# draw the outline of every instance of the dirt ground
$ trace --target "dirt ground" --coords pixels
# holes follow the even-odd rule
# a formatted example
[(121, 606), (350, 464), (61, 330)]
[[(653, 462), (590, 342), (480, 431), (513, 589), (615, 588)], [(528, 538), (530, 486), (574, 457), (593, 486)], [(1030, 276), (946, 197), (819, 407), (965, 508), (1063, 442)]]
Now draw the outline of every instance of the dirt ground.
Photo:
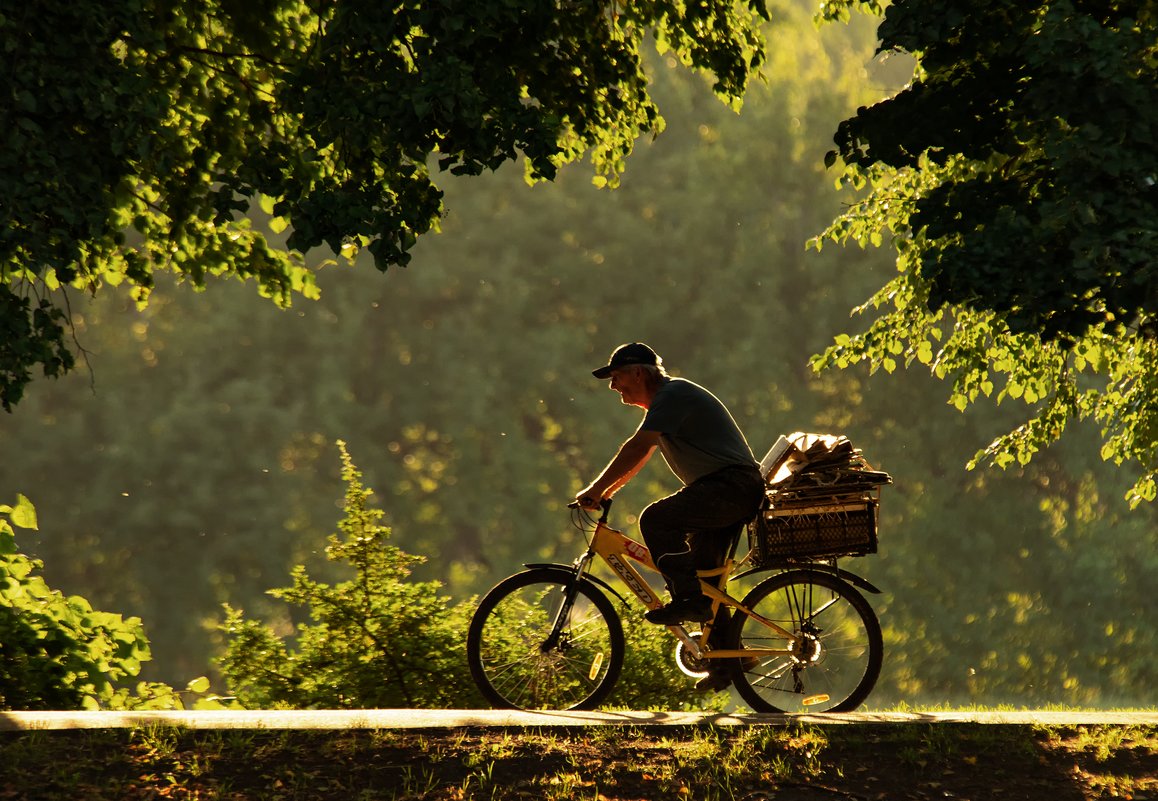
[(811, 801), (829, 799), (1044, 799), (1052, 801), (1117, 798), (1158, 801), (1158, 727), (1052, 727), (939, 723), (778, 727), (681, 728), (607, 727), (562, 730), (352, 731), (193, 731), (168, 727), (118, 731), (0, 732), (0, 799), (91, 801), (142, 799), (342, 799), (390, 799), (394, 801), (464, 801), (470, 799), (585, 799), (608, 801), (727, 799), (734, 801)]

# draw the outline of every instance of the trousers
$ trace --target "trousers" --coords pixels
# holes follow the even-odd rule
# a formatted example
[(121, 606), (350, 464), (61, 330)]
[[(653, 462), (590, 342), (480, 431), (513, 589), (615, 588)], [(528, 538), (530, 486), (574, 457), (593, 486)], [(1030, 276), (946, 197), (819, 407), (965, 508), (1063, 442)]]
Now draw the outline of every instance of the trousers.
[(642, 513), (639, 523), (641, 533), (657, 567), (664, 577), (673, 600), (701, 595), (696, 570), (720, 566), (743, 525), (755, 517), (764, 496), (764, 482), (757, 468), (740, 465), (724, 469), (700, 478), (676, 492), (649, 505)]

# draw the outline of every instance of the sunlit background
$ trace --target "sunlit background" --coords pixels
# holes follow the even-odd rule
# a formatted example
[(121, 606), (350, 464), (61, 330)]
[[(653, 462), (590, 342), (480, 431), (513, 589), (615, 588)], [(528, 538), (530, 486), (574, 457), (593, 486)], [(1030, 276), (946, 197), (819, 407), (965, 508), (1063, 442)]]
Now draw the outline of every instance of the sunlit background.
[[(729, 405), (759, 457), (779, 434), (799, 430), (845, 434), (896, 482), (882, 492), (881, 554), (848, 564), (885, 590), (871, 599), (886, 632), (885, 669), (869, 705), (952, 703), (1112, 706), (1153, 702), (1156, 520), (1150, 507), (1130, 512), (1121, 497), (1130, 482), (1099, 460), (1096, 432), (1078, 429), (1023, 471), (964, 470), (969, 457), (1019, 420), (1019, 408), (957, 411), (945, 403), (947, 388), (920, 369), (870, 376), (858, 370), (813, 375), (808, 358), (859, 322), (848, 313), (894, 270), (889, 252), (804, 248), (847, 203), (822, 163), (838, 121), (903, 85), (911, 65), (873, 58), (872, 19), (815, 29), (807, 3), (771, 27), (766, 81), (755, 83), (740, 116), (717, 102), (705, 80), (658, 56), (653, 60), (654, 93), (668, 125), (658, 140), (640, 142), (618, 191), (597, 190), (582, 165), (569, 167), (554, 184), (527, 187), (518, 165), (479, 178), (443, 180), (448, 215), (441, 234), (419, 242), (411, 266), (380, 275), (369, 263), (321, 269), (322, 299), (281, 311), (243, 284), (217, 282), (202, 293), (161, 282), (144, 312), (112, 293), (70, 300), (84, 365), (65, 380), (35, 382), (15, 412), (0, 421), (0, 502), (25, 493), (39, 509), (40, 532), (21, 532), (20, 547), (44, 560), (49, 583), (100, 608), (142, 617), (154, 650), (144, 676), (177, 684), (213, 670), (214, 624), (224, 600), (255, 615), (279, 614), (263, 591), (288, 583), (289, 567), (302, 562), (325, 576), (320, 553), (341, 512), (337, 438), (345, 440), (402, 548), (428, 557), (420, 577), (440, 579), (457, 599), (482, 591), (526, 561), (571, 560), (580, 547), (563, 506), (634, 429), (639, 417), (589, 374), (622, 341), (645, 340), (662, 355), (670, 371), (708, 386)], [(676, 482), (658, 459), (620, 497), (616, 521), (633, 533), (636, 513)]]

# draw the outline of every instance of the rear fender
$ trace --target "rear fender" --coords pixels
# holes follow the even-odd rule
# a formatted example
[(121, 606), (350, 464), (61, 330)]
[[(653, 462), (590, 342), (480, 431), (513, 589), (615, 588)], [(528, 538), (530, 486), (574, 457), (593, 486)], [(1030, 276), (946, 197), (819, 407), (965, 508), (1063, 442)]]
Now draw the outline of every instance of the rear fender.
[(753, 568), (731, 577), (730, 580), (735, 580), (761, 572), (773, 572), (804, 571), (834, 575), (867, 592), (875, 594), (882, 594), (881, 590), (866, 579), (854, 573), (838, 568), (819, 565), (799, 564), (786, 565), (778, 567), (771, 567)]

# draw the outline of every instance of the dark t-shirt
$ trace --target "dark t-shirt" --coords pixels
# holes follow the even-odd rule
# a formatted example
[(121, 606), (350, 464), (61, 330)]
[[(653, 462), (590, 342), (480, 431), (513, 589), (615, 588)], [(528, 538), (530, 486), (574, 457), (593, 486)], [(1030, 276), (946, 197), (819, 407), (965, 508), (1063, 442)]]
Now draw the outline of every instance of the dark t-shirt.
[(739, 465), (757, 467), (749, 445), (731, 415), (722, 402), (706, 389), (688, 380), (673, 378), (657, 391), (639, 429), (661, 433), (660, 448), (666, 462), (678, 478), (686, 485), (702, 477), (728, 467)]

